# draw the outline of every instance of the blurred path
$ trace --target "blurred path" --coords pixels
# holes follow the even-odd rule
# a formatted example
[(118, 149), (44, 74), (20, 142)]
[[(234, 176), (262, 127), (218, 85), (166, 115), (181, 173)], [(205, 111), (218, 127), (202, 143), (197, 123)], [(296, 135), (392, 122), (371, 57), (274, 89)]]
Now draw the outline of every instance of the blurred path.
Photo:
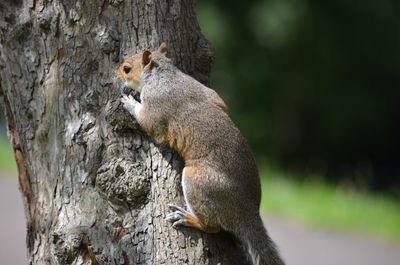
[(25, 243), (26, 229), (26, 225), (21, 193), (18, 189), (17, 177), (4, 176), (1, 172), (0, 174), (0, 265), (23, 265), (27, 263)]
[[(400, 265), (400, 244), (397, 245), (365, 237), (336, 232), (331, 232), (307, 229), (296, 223), (272, 217), (267, 217), (264, 219), (271, 236), (278, 245), (285, 260), (288, 265)], [(17, 178), (6, 177), (0, 173), (0, 265), (22, 265), (26, 264), (25, 235), (25, 220), (22, 202), (22, 197), (18, 189)]]
[(335, 265), (339, 264), (344, 265), (400, 265), (400, 243), (396, 244), (383, 241), (365, 236), (354, 235), (343, 232), (319, 230), (312, 230), (304, 227), (296, 223), (268, 216), (264, 218), (264, 222), (272, 238), (277, 244), (284, 259), (288, 265)]

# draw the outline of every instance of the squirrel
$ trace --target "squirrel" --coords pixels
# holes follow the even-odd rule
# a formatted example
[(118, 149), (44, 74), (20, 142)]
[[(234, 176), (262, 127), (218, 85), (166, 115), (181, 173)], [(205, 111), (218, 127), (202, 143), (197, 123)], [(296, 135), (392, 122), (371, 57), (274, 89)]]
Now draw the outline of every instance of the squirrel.
[(179, 70), (167, 56), (167, 45), (163, 42), (157, 51), (146, 50), (128, 58), (117, 68), (116, 75), (127, 86), (140, 92), (140, 102), (131, 96), (123, 94), (121, 101), (125, 109), (134, 116), (141, 127), (159, 144), (166, 144), (179, 153), (184, 162), (181, 182), (186, 209), (172, 204), (168, 205), (172, 212), (167, 215), (166, 219), (173, 223), (173, 227), (184, 226), (191, 227), (209, 233), (217, 233), (221, 228), (234, 234), (242, 243), (249, 253), (254, 264), (284, 265), (275, 245), (267, 233), (259, 213), (261, 190), (258, 170), (254, 156), (248, 144), (227, 113), (228, 109), (226, 105), (216, 92)]

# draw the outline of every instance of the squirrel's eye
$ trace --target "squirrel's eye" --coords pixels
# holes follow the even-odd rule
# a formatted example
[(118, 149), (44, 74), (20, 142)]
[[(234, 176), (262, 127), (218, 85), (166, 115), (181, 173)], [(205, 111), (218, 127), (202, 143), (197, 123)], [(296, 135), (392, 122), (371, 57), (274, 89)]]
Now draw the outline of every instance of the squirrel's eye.
[(123, 71), (126, 73), (124, 74), (128, 74), (131, 70), (132, 68), (128, 66), (124, 66), (123, 69)]

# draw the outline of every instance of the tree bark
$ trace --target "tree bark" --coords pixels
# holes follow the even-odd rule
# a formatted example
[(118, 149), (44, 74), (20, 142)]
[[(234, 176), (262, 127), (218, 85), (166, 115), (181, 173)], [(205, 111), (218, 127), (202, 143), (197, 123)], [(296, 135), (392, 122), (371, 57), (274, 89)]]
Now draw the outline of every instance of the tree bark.
[(89, 0), (83, 1), (33, 0), (15, 1), (0, 1), (0, 95), (19, 172), (20, 188), (24, 198), (27, 221), (27, 238), (28, 260), (32, 264), (247, 264), (243, 251), (230, 234), (223, 232), (214, 235), (206, 234), (187, 228), (176, 230), (164, 219), (169, 210), (167, 203), (184, 204), (180, 187), (181, 159), (167, 147), (157, 146), (144, 134), (119, 102), (120, 91), (114, 83), (114, 71), (124, 56), (147, 48), (154, 49), (164, 40), (170, 47), (169, 55), (181, 69), (207, 84), (212, 60), (212, 48), (202, 35), (195, 14), (193, 1), (189, 0)]

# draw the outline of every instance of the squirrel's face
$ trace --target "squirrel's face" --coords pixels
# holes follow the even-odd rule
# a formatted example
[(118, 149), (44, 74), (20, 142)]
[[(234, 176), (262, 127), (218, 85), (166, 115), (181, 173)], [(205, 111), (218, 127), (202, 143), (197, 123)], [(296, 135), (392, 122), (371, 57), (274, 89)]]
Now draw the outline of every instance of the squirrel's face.
[(125, 85), (126, 86), (133, 89), (137, 89), (139, 85), (142, 66), (141, 61), (142, 55), (141, 53), (135, 55), (130, 58), (126, 59), (118, 68), (116, 72), (116, 74), (117, 78), (123, 81), (124, 81)]
[[(125, 60), (118, 68), (116, 72), (117, 78), (123, 81), (127, 87), (134, 89), (138, 89), (140, 84), (141, 78), (141, 73), (145, 72), (149, 73), (151, 71), (155, 64), (152, 59), (152, 53), (146, 49), (144, 52), (136, 54)], [(166, 55), (168, 49), (165, 43), (162, 43), (157, 51), (164, 56)]]

